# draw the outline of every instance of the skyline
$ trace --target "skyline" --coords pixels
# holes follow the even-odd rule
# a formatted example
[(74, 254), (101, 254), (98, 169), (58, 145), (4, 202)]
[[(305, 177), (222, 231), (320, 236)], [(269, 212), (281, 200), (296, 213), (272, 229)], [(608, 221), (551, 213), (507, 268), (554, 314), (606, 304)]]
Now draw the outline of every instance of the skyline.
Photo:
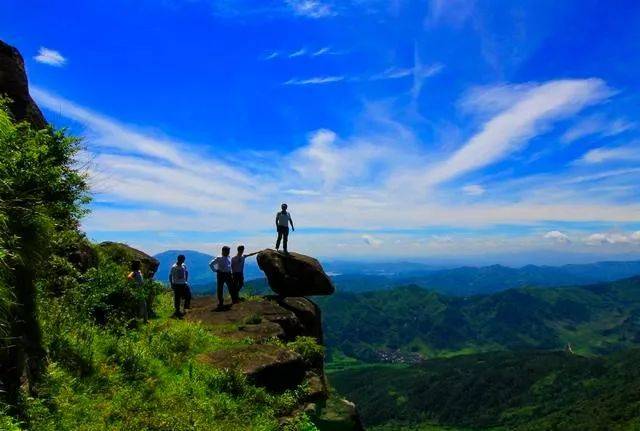
[(98, 4), (8, 0), (0, 17), (0, 38), (18, 48), (25, 58), (32, 94), (50, 122), (85, 138), (81, 163), (88, 165), (95, 197), (83, 226), (91, 239), (123, 241), (154, 253), (169, 249), (192, 249), (214, 254), (222, 244), (245, 243), (250, 250), (274, 245), (273, 219), (281, 202), (288, 202), (297, 230), (289, 237), (292, 250), (334, 259), (410, 259), (436, 262), (457, 259), (456, 263), (557, 263), (640, 257), (640, 146), (639, 91), (640, 5), (624, 1), (612, 8), (603, 1), (519, 2), (364, 0), (341, 2), (310, 0), (211, 2), (204, 0)]

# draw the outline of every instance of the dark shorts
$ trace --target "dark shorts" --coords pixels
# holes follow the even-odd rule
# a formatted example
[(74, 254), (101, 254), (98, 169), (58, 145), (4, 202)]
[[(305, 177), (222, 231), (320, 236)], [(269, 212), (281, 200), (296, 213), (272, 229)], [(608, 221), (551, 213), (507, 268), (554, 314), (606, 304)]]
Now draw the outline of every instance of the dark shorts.
[(277, 232), (283, 234), (288, 234), (289, 232), (289, 227), (285, 226), (277, 226)]

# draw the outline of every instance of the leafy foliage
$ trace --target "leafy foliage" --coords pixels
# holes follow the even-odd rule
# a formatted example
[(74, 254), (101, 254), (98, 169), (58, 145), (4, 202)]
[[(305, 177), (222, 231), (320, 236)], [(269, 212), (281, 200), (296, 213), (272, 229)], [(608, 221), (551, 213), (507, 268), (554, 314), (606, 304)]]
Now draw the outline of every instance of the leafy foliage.
[(77, 168), (75, 158), (79, 148), (79, 141), (49, 127), (37, 131), (27, 123), (14, 124), (7, 110), (7, 101), (0, 98), (0, 151), (3, 155), (3, 162), (0, 166), (0, 316), (0, 322), (10, 322), (6, 327), (9, 336), (0, 347), (0, 361), (3, 365), (0, 377), (6, 398), (15, 404), (20, 380), (25, 371), (32, 393), (43, 369), (45, 355), (42, 345), (36, 307), (36, 284), (47, 279), (47, 284), (52, 285), (65, 278), (54, 275), (62, 275), (55, 263), (60, 261), (52, 257), (64, 243), (73, 237), (77, 239), (82, 237), (77, 228), (79, 219), (85, 212), (82, 204), (88, 201), (87, 188), (84, 174)]
[(602, 358), (588, 358), (561, 352), (498, 352), (430, 360), (417, 366), (391, 365), (374, 365), (332, 373), (330, 379), (339, 391), (356, 401), (366, 423), (370, 425), (380, 425), (380, 429), (416, 429), (419, 424), (440, 424), (475, 429), (486, 429), (496, 427), (512, 430), (534, 430), (551, 429), (574, 430), (629, 430), (636, 429), (640, 404), (640, 371), (637, 366), (640, 350), (636, 349), (621, 352)]

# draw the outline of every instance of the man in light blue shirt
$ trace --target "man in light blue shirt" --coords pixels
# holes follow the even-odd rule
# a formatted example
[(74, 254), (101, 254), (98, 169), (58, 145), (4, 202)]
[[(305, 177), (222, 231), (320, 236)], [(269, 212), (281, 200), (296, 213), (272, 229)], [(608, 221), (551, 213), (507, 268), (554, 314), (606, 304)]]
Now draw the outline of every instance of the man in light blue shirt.
[(231, 295), (233, 296), (234, 289), (232, 277), (232, 270), (230, 254), (230, 249), (227, 245), (222, 248), (222, 255), (217, 257), (210, 262), (209, 265), (212, 271), (216, 273), (217, 283), (217, 291), (218, 305), (216, 309), (218, 311), (223, 310), (224, 304), (224, 297), (223, 293), (224, 285), (225, 283)]

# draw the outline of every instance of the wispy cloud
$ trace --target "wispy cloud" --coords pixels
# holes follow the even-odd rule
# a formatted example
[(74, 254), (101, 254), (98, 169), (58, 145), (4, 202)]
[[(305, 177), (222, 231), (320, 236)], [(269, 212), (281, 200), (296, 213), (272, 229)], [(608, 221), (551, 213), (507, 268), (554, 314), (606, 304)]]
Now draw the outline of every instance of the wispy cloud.
[(330, 47), (323, 47), (319, 49), (311, 54), (311, 55), (315, 57), (329, 54), (333, 54)]
[(640, 145), (636, 144), (613, 147), (603, 147), (592, 149), (582, 156), (578, 161), (578, 163), (589, 164), (596, 164), (619, 161), (630, 162), (635, 162), (640, 161)]
[(605, 232), (595, 233), (590, 235), (584, 239), (584, 243), (591, 245), (614, 244), (621, 244), (640, 243), (640, 231), (630, 232), (632, 233), (614, 232)]
[(380, 73), (372, 75), (369, 79), (375, 81), (375, 80), (396, 79), (408, 77), (412, 76), (414, 72), (414, 68), (405, 68), (391, 67)]
[(329, 17), (336, 14), (332, 7), (327, 3), (317, 0), (285, 0), (287, 4), (295, 14), (303, 17), (316, 19)]
[[(430, 229), (468, 229), (501, 225), (537, 226), (550, 220), (577, 224), (596, 221), (617, 225), (637, 222), (640, 205), (611, 200), (611, 192), (597, 194), (587, 191), (592, 182), (602, 186), (626, 186), (640, 175), (632, 169), (598, 171), (596, 167), (569, 167), (576, 171), (558, 176), (540, 176), (505, 189), (507, 181), (465, 177), (462, 183), (452, 180), (481, 166), (501, 160), (553, 126), (555, 119), (569, 115), (594, 102), (605, 100), (608, 89), (602, 81), (582, 80), (534, 84), (523, 95), (490, 119), (458, 150), (442, 155), (442, 162), (431, 165), (435, 155), (425, 149), (411, 128), (371, 106), (360, 121), (367, 131), (344, 136), (326, 128), (312, 131), (304, 144), (277, 157), (277, 167), (261, 168), (265, 160), (244, 152), (242, 165), (224, 157), (234, 150), (211, 148), (203, 154), (200, 147), (128, 125), (35, 87), (32, 94), (42, 107), (84, 125), (87, 149), (92, 155), (91, 175), (98, 205), (84, 223), (90, 231), (138, 231), (213, 232), (224, 239), (229, 231), (256, 246), (271, 246), (272, 236), (261, 231), (272, 224), (272, 215), (281, 201), (289, 202), (298, 226), (296, 241), (299, 250), (311, 253), (331, 253), (337, 243), (346, 244), (354, 254), (380, 254), (379, 244), (402, 244), (402, 251), (416, 256), (429, 252), (456, 254), (462, 248), (480, 253), (548, 245), (548, 241), (562, 241), (561, 235), (540, 233), (539, 227), (530, 236), (467, 238), (449, 233), (435, 234), (451, 241), (417, 241), (417, 231), (428, 230), (421, 238), (431, 238)], [(566, 244), (569, 249), (590, 248), (599, 241), (612, 249), (637, 245), (617, 237), (582, 239), (594, 234), (563, 231), (559, 233), (579, 239)], [(457, 162), (454, 166), (446, 162), (471, 145), (483, 165)], [(472, 145), (479, 136), (499, 147)], [(315, 236), (304, 229), (326, 229), (329, 233)], [(522, 135), (502, 128), (506, 126), (525, 129)], [(437, 181), (423, 176), (425, 171), (438, 173)], [(394, 179), (405, 177), (402, 187), (395, 187)], [(459, 199), (462, 193), (482, 199)], [(388, 233), (407, 228), (413, 233)], [(426, 184), (431, 184), (428, 195), (424, 193)], [(450, 169), (443, 175), (440, 165)], [(623, 234), (633, 239), (634, 232)], [(629, 181), (612, 181), (623, 177)], [(482, 195), (486, 187), (491, 193)]]
[(483, 195), (486, 191), (484, 187), (480, 185), (476, 184), (471, 184), (463, 187), (462, 186), (462, 191), (466, 194), (472, 196), (479, 196)]
[(321, 76), (319, 77), (315, 77), (303, 79), (292, 78), (282, 84), (287, 85), (294, 85), (298, 86), (303, 85), (316, 85), (332, 83), (343, 81), (345, 80), (345, 76)]
[(288, 55), (289, 58), (294, 58), (304, 56), (307, 52), (306, 48), (302, 48), (298, 50), (293, 52)]
[(565, 143), (570, 143), (584, 138), (593, 136), (604, 137), (608, 137), (615, 136), (635, 128), (636, 124), (621, 118), (610, 120), (598, 115), (592, 115), (581, 120), (575, 124), (562, 135), (561, 140)]
[(56, 67), (62, 67), (68, 60), (58, 51), (49, 48), (41, 47), (38, 52), (38, 54), (33, 58), (38, 62)]
[(496, 162), (518, 150), (531, 138), (547, 128), (552, 122), (578, 112), (585, 107), (602, 101), (610, 95), (611, 91), (604, 82), (598, 79), (585, 79), (583, 80), (561, 80), (548, 82), (531, 88), (523, 98), (488, 121), (482, 126), (482, 130), (476, 134), (451, 156), (431, 168), (422, 178), (423, 184), (427, 186), (441, 183)]
[(299, 57), (311, 58), (329, 55), (336, 55), (343, 54), (343, 52), (335, 51), (329, 46), (325, 46), (314, 50), (307, 49), (305, 47), (288, 52), (284, 51), (275, 51), (269, 52), (260, 57), (264, 60), (272, 60), (278, 58), (301, 58)]

